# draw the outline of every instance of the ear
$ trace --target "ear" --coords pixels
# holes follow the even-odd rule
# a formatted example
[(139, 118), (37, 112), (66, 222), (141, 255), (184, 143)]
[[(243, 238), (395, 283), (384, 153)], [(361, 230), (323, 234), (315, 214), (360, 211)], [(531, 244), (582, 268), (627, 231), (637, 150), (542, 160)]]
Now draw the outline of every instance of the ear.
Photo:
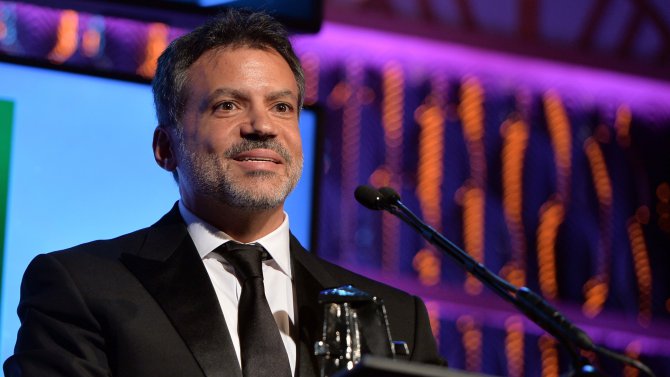
[(159, 166), (166, 170), (171, 172), (175, 171), (177, 164), (176, 154), (174, 153), (176, 149), (176, 141), (174, 142), (170, 131), (160, 125), (155, 130), (153, 136), (153, 144), (152, 142), (155, 160)]

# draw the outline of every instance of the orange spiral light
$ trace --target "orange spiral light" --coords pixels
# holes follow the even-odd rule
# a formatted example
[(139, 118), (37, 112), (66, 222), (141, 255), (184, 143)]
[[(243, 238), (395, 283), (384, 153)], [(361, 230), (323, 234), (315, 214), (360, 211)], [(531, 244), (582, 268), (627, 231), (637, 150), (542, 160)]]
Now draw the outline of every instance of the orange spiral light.
[(150, 78), (154, 76), (157, 66), (157, 61), (160, 54), (164, 51), (168, 44), (169, 27), (167, 25), (160, 23), (153, 23), (148, 26), (147, 37), (147, 41), (145, 47), (145, 52), (143, 60), (137, 69), (136, 73), (143, 77)]
[(79, 14), (72, 10), (63, 10), (60, 15), (56, 43), (53, 49), (49, 52), (48, 57), (49, 60), (54, 63), (61, 64), (71, 57), (76, 51), (79, 45), (78, 38)]

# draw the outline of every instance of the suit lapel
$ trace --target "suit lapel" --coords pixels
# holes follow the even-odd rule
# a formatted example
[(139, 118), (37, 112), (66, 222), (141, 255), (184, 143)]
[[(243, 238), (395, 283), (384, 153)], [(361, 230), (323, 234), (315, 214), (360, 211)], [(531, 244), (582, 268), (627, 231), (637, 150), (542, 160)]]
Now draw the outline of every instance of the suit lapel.
[(151, 227), (144, 244), (137, 255), (126, 254), (122, 255), (122, 261), (160, 305), (197, 360), (205, 376), (210, 377), (228, 375), (241, 376), (241, 372), (228, 330), (215, 292), (207, 273), (175, 205), (169, 213)]
[[(192, 353), (207, 377), (228, 376), (242, 377), (237, 359), (217, 297), (211, 282), (175, 205), (172, 210), (152, 226), (143, 245), (137, 254), (122, 254), (122, 261), (160, 305)], [(296, 296), (296, 309), (299, 335), (297, 375), (301, 377), (315, 377), (319, 375), (317, 359), (313, 354), (315, 342), (322, 339), (323, 309), (318, 303), (318, 295), (322, 290), (342, 285), (323, 266), (316, 257), (307, 252), (292, 235), (290, 245)]]
[(324, 269), (317, 259), (302, 247), (295, 237), (291, 236), (291, 246), (292, 264), (296, 295), (297, 321), (299, 328), (298, 361), (298, 377), (305, 377), (319, 376), (318, 362), (314, 354), (314, 343), (322, 339), (323, 309), (318, 303), (318, 295), (322, 290), (338, 286), (338, 281)]

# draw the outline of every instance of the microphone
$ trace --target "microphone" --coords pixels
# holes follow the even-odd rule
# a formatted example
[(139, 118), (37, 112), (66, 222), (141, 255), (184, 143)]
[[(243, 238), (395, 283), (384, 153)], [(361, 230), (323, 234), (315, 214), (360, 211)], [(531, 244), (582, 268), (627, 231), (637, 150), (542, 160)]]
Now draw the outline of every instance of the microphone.
[(429, 242), (445, 253), (452, 257), (455, 261), (503, 299), (511, 303), (531, 320), (559, 340), (566, 346), (574, 364), (584, 375), (597, 375), (596, 370), (585, 360), (580, 356), (575, 348), (591, 350), (637, 368), (644, 373), (650, 376), (654, 376), (650, 369), (639, 361), (595, 345), (586, 333), (573, 324), (556, 309), (551, 306), (547, 301), (526, 287), (519, 288), (492, 272), (480, 263), (476, 261), (467, 253), (423, 221), (402, 203), (400, 196), (395, 190), (389, 187), (383, 187), (378, 190), (369, 186), (359, 186), (355, 192), (356, 199), (366, 207), (375, 210), (385, 210), (396, 216), (416, 230)]
[(384, 198), (387, 203), (395, 204), (399, 202), (400, 200), (400, 196), (393, 188), (387, 187), (382, 187), (378, 190)]
[(391, 187), (383, 187), (378, 190), (368, 185), (361, 185), (356, 188), (354, 195), (357, 201), (368, 209), (377, 210), (385, 210), (400, 218), (405, 222), (413, 226), (417, 231), (421, 232), (420, 225), (418, 225), (421, 221), (410, 213), (411, 216), (407, 216), (403, 211), (399, 210), (397, 204), (400, 203), (400, 196)]
[(357, 187), (354, 193), (355, 198), (358, 202), (364, 206), (369, 209), (376, 210), (381, 210), (385, 209), (387, 205), (387, 201), (385, 197), (381, 194), (379, 190), (367, 185), (362, 185)]

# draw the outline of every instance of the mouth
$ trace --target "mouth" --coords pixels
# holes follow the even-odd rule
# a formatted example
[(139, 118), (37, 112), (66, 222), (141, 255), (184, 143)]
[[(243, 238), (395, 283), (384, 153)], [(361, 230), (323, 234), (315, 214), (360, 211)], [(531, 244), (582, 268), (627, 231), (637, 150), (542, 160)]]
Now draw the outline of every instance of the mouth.
[(240, 153), (233, 156), (232, 157), (233, 160), (241, 162), (262, 163), (283, 164), (283, 158), (279, 154), (274, 151), (267, 149), (252, 149), (254, 150), (245, 151)]
[(273, 159), (264, 158), (246, 157), (244, 158), (233, 158), (237, 161), (245, 162), (249, 161), (266, 162), (270, 162), (277, 163), (278, 165), (279, 162)]

